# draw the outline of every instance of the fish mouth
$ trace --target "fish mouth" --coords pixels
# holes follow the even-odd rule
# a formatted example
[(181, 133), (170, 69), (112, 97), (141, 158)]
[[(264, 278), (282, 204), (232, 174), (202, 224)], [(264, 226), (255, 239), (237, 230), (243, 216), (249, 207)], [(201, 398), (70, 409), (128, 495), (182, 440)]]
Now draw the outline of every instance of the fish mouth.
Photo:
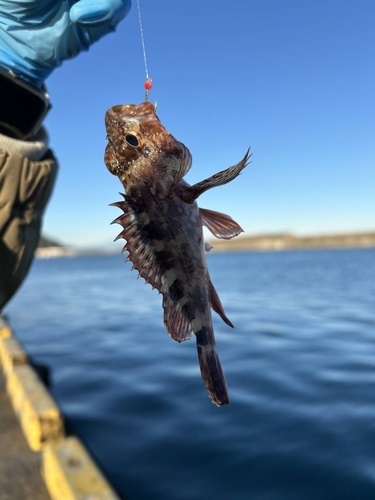
[(156, 108), (151, 102), (144, 102), (140, 104), (126, 104), (116, 105), (107, 110), (105, 117), (105, 125), (107, 133), (107, 138), (109, 141), (111, 137), (119, 136), (123, 133), (124, 125), (134, 123), (157, 122), (161, 122), (155, 113)]
[(111, 123), (113, 121), (118, 121), (119, 119), (126, 120), (138, 118), (144, 118), (148, 116), (152, 117), (155, 116), (156, 108), (151, 102), (144, 102), (140, 104), (126, 104), (116, 105), (112, 107), (106, 112), (105, 119), (106, 125)]

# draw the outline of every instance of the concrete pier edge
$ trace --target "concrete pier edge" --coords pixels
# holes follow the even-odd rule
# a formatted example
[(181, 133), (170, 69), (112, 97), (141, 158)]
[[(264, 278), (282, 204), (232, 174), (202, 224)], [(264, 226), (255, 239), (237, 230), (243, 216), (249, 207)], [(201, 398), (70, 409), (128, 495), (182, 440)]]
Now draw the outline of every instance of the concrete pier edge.
[(0, 315), (0, 364), (6, 380), (6, 390), (13, 408), (30, 449), (37, 453), (41, 452), (41, 473), (52, 500), (81, 500), (86, 497), (95, 500), (120, 500), (80, 440), (75, 436), (66, 436), (62, 414), (55, 401), (39, 378), (32, 366), (28, 362), (28, 357), (18, 340), (14, 336), (12, 330), (4, 318)]

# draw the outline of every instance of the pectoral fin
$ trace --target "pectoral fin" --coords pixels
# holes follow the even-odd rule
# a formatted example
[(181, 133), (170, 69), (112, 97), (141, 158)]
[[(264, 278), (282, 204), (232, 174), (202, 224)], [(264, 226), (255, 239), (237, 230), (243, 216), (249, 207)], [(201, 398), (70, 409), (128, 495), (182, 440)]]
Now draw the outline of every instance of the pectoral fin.
[(211, 232), (215, 237), (222, 239), (229, 239), (234, 237), (244, 231), (231, 217), (225, 214), (218, 212), (206, 209), (200, 208), (200, 212), (202, 224), (206, 226)]
[(243, 159), (239, 163), (208, 178), (186, 189), (186, 191), (180, 196), (184, 201), (188, 203), (192, 203), (204, 192), (214, 187), (222, 185), (228, 183), (237, 177), (245, 167), (249, 164), (250, 155), (250, 150), (249, 148)]

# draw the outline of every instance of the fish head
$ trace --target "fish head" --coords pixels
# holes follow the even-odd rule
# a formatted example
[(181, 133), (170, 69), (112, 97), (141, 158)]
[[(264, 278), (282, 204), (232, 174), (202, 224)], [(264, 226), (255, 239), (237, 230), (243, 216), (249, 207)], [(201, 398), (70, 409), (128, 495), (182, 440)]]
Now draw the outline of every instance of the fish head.
[(191, 167), (191, 155), (187, 147), (176, 139), (164, 128), (156, 114), (156, 107), (150, 102), (144, 102), (138, 105), (130, 104), (118, 105), (109, 109), (105, 116), (105, 122), (108, 143), (105, 154), (105, 163), (110, 172), (118, 177), (127, 191), (132, 189), (147, 186), (153, 187), (157, 192), (167, 196), (173, 188), (183, 177)]

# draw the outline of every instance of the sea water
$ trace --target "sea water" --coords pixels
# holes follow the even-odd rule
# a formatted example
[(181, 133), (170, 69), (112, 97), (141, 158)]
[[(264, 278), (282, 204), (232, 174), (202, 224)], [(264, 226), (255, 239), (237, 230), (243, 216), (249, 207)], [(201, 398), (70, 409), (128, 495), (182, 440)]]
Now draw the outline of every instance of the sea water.
[(66, 418), (68, 430), (81, 438), (121, 497), (127, 500), (354, 500), (375, 499), (375, 249), (296, 252), (208, 254), (208, 263), (212, 279), (228, 316), (236, 327), (232, 330), (215, 315), (214, 324), (220, 357), (227, 380), (231, 404), (220, 408), (211, 404), (201, 380), (194, 340), (179, 344), (170, 339), (163, 325), (161, 296), (136, 277), (122, 256), (100, 256), (36, 260), (26, 283), (6, 311), (15, 333), (36, 362), (48, 365), (51, 370), (51, 390)]

